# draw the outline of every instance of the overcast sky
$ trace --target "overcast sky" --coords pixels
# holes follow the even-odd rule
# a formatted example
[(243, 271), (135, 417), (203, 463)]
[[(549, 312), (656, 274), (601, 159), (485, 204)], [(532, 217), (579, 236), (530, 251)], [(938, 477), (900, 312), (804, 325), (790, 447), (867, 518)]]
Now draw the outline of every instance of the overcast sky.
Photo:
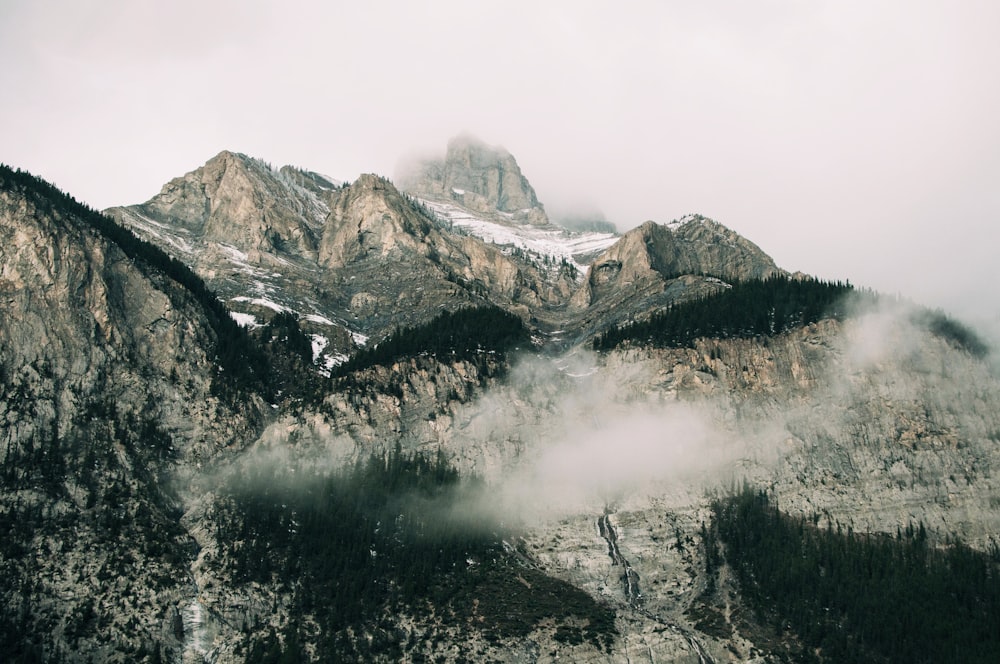
[(784, 267), (904, 295), (958, 313), (1000, 321), (1000, 290), (996, 262), (1000, 214), (1000, 2), (909, 1), (555, 2), (281, 2), (0, 0), (0, 161), (40, 174), (94, 207), (143, 202), (168, 180), (199, 166), (222, 149), (244, 152), (278, 165), (290, 163), (346, 180), (368, 171), (392, 176), (398, 159), (413, 151), (442, 150), (450, 136), (465, 131), (511, 150), (549, 210), (595, 206), (623, 230), (649, 219), (666, 222), (692, 211), (714, 218), (754, 241)]

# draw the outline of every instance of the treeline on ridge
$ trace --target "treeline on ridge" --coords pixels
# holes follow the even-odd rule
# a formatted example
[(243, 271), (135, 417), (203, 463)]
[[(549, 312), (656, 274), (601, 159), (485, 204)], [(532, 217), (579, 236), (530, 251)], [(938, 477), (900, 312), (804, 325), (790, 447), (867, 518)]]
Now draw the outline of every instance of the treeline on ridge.
[(991, 350), (989, 345), (972, 329), (961, 322), (950, 317), (939, 310), (918, 309), (911, 315), (911, 319), (915, 324), (923, 326), (932, 334), (943, 339), (973, 356), (979, 358), (987, 356)]
[(0, 188), (25, 195), (42, 211), (48, 213), (56, 212), (79, 219), (122, 250), (128, 257), (161, 272), (190, 292), (201, 307), (216, 336), (215, 355), (221, 371), (212, 388), (222, 393), (247, 389), (264, 390), (268, 368), (267, 358), (249, 337), (246, 331), (233, 320), (224, 304), (190, 268), (158, 247), (142, 239), (104, 214), (94, 210), (48, 182), (25, 171), (0, 164)]
[(712, 527), (704, 531), (709, 576), (713, 578), (723, 558), (734, 571), (742, 597), (759, 621), (781, 635), (790, 626), (804, 646), (795, 661), (911, 663), (955, 661), (970, 663), (1000, 662), (1000, 556), (995, 545), (990, 553), (977, 551), (957, 542), (941, 548), (930, 545), (922, 523), (898, 530), (896, 536), (864, 534), (816, 527), (816, 518), (810, 520), (784, 515), (765, 493), (747, 488), (713, 504)]
[[(219, 542), (240, 542), (228, 558), (229, 571), (237, 583), (271, 583), (274, 578), (284, 579), (285, 589), (293, 594), (291, 620), (281, 634), (256, 632), (246, 650), (246, 662), (304, 661), (306, 644), (319, 661), (401, 660), (403, 652), (426, 647), (415, 641), (401, 643), (397, 626), (384, 618), (391, 613), (437, 616), (442, 630), (475, 628), (489, 640), (526, 635), (543, 619), (560, 625), (562, 638), (574, 642), (588, 641), (607, 650), (615, 633), (614, 612), (582, 591), (522, 564), (504, 547), (504, 540), (514, 540), (511, 532), (489, 517), (462, 515), (470, 492), (482, 487), (475, 478), (463, 479), (440, 453), (435, 456), (403, 452), (398, 446), (388, 454), (375, 454), (333, 474), (308, 478), (283, 474), (272, 463), (252, 470), (229, 487), (230, 509), (219, 530)], [(258, 625), (245, 625), (248, 634), (253, 634)], [(449, 639), (443, 631), (434, 640)]]
[(333, 369), (332, 376), (337, 378), (374, 365), (389, 365), (398, 360), (423, 354), (442, 356), (446, 355), (456, 359), (471, 359), (483, 353), (491, 353), (502, 356), (515, 346), (529, 341), (529, 333), (520, 318), (495, 306), (466, 307), (453, 311), (443, 311), (426, 324), (412, 327), (398, 328), (376, 345), (360, 349), (346, 361)]
[(660, 347), (688, 347), (697, 339), (705, 337), (720, 338), (766, 336), (778, 334), (827, 318), (841, 319), (845, 316), (844, 297), (854, 289), (849, 283), (824, 281), (810, 278), (797, 279), (775, 274), (768, 278), (733, 282), (730, 287), (700, 299), (675, 304), (643, 321), (637, 321), (607, 331), (594, 338), (594, 350), (609, 350), (628, 342), (632, 342)]

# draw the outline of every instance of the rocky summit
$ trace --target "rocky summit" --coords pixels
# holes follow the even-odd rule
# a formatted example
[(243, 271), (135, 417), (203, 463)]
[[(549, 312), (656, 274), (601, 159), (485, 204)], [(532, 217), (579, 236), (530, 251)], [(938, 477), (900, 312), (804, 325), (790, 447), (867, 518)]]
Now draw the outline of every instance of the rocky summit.
[(973, 330), (939, 311), (782, 269), (749, 239), (702, 215), (641, 224), (620, 235), (607, 224), (554, 225), (510, 153), (464, 135), (450, 142), (444, 159), (423, 160), (397, 182), (369, 173), (351, 183), (226, 151), (170, 182), (148, 202), (96, 212), (31, 174), (0, 166), (0, 594), (0, 649), (6, 661), (86, 662), (471, 661), (691, 662), (996, 661), (1000, 612), (1000, 388), (993, 351)]
[(549, 220), (530, 183), (522, 173), (514, 157), (502, 147), (491, 147), (471, 135), (461, 135), (449, 141), (445, 158), (421, 160), (407, 166), (399, 176), (402, 187), (418, 196), (445, 201), (453, 201), (475, 212), (494, 216), (499, 215), (520, 223), (546, 225)]

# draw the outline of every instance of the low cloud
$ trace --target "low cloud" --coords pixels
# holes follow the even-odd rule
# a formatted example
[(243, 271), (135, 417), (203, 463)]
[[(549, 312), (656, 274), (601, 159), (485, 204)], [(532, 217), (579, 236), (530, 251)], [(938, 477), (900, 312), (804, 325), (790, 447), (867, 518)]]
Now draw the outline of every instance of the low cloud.
[[(777, 490), (783, 503), (793, 509), (851, 515), (873, 495), (883, 496), (858, 526), (890, 529), (912, 517), (944, 529), (935, 501), (964, 495), (993, 470), (1000, 427), (1000, 384), (991, 361), (968, 353), (952, 336), (933, 331), (921, 309), (889, 299), (856, 308), (849, 320), (766, 340), (724, 342), (717, 361), (706, 350), (599, 355), (581, 349), (559, 357), (525, 356), (516, 363), (506, 380), (450, 416), (438, 442), (465, 474), (477, 473), (484, 481), (465, 485), (439, 504), (442, 516), (475, 525), (499, 522), (531, 525), (641, 502), (670, 492), (697, 501), (708, 492), (744, 478)], [(316, 421), (307, 426), (283, 420), (271, 426), (252, 451), (225, 468), (215, 479), (250, 481), (280, 467), (292, 483), (327, 476), (368, 451)]]

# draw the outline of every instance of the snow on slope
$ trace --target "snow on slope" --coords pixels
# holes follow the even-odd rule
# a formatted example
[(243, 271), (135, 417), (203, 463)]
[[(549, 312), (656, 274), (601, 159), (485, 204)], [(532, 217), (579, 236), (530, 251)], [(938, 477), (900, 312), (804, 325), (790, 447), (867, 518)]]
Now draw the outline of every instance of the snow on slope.
[(485, 241), (502, 246), (510, 246), (548, 258), (556, 264), (566, 261), (577, 268), (581, 274), (585, 273), (591, 259), (618, 241), (618, 236), (611, 233), (575, 232), (553, 226), (541, 227), (517, 225), (507, 225), (483, 219), (463, 207), (453, 204), (417, 199), (454, 228), (464, 231)]
[[(283, 274), (254, 264), (246, 252), (228, 244), (192, 237), (190, 231), (178, 225), (172, 226), (154, 220), (133, 208), (121, 208), (125, 223), (143, 237), (166, 249), (172, 254), (190, 264), (196, 263), (199, 257), (213, 256), (215, 260), (223, 260), (223, 264), (216, 263), (218, 272), (225, 273), (222, 265), (227, 264), (233, 272), (241, 275), (238, 279), (246, 295), (224, 298), (231, 317), (241, 326), (252, 329), (262, 326), (259, 309), (268, 309), (277, 313), (292, 312), (302, 320), (320, 328), (312, 327), (313, 365), (321, 375), (329, 376), (333, 367), (347, 360), (347, 355), (329, 351), (330, 337), (321, 328), (345, 328), (355, 344), (362, 347), (369, 338), (352, 329), (347, 322), (339, 318), (337, 322), (321, 312), (317, 303), (310, 300), (303, 301), (283, 291)], [(289, 263), (273, 253), (270, 260), (280, 263)]]
[(156, 243), (161, 247), (167, 246), (173, 249), (182, 256), (195, 254), (197, 250), (190, 237), (190, 232), (180, 227), (172, 227), (158, 222), (134, 209), (122, 208), (122, 212), (127, 226), (145, 235), (146, 239), (153, 238), (160, 241)]

